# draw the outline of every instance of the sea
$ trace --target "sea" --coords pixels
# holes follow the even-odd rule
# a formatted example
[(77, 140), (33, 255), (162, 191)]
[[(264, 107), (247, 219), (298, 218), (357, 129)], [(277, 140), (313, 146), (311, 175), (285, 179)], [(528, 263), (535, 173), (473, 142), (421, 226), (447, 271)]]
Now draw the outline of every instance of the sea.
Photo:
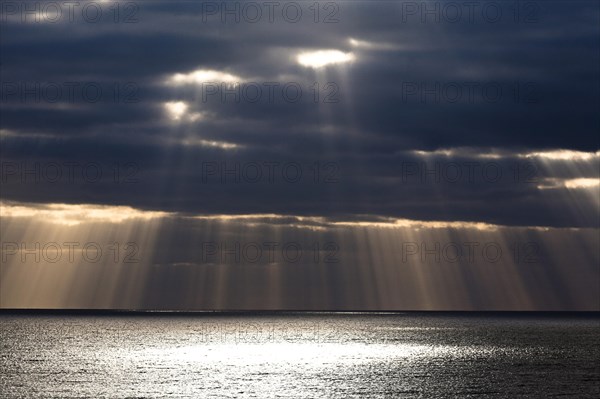
[(37, 313), (0, 312), (0, 398), (394, 398), (549, 398), (553, 397), (600, 398), (600, 316), (596, 313), (573, 314), (549, 313), (300, 313), (293, 312), (231, 313), (122, 312)]

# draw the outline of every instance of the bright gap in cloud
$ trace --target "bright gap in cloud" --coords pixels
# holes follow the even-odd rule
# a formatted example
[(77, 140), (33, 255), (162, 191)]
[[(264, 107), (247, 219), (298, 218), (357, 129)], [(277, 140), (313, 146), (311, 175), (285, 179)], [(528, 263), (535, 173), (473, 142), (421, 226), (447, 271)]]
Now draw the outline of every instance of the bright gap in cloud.
[(542, 160), (559, 161), (586, 161), (596, 159), (600, 159), (600, 151), (592, 152), (587, 152), (563, 149), (547, 151), (537, 151), (515, 154), (508, 151), (499, 151), (493, 148), (485, 151), (487, 149), (464, 147), (449, 148), (432, 150), (413, 150), (412, 153), (419, 156), (439, 156), (454, 157), (477, 158), (488, 158), (493, 159), (510, 158), (515, 156), (519, 158), (539, 158)]
[(596, 158), (600, 158), (600, 151), (592, 152), (581, 152), (583, 151), (566, 150), (562, 149), (560, 150), (543, 151), (520, 154), (519, 153), (519, 157), (526, 158), (541, 158), (551, 160), (590, 160)]
[(167, 81), (168, 84), (176, 85), (177, 86), (187, 84), (218, 83), (229, 83), (233, 84), (242, 82), (245, 80), (239, 76), (215, 70), (202, 69), (186, 73), (177, 73), (171, 76)]
[(325, 217), (317, 216), (306, 216), (271, 214), (253, 214), (247, 215), (239, 214), (237, 215), (205, 215), (193, 216), (194, 219), (209, 220), (228, 222), (247, 223), (251, 219), (254, 225), (283, 223), (287, 226), (317, 229), (323, 229), (340, 227), (359, 228), (409, 228), (417, 230), (422, 229), (446, 229), (448, 228), (461, 229), (488, 230), (493, 231), (503, 226), (481, 222), (447, 221), (427, 221), (407, 219), (391, 218), (378, 218), (378, 220), (356, 220), (342, 221), (330, 220)]
[(577, 178), (575, 179), (570, 179), (565, 181), (564, 184), (566, 188), (571, 189), (584, 188), (584, 189), (588, 188), (592, 188), (600, 186), (600, 179), (594, 178)]
[(374, 42), (349, 38), (348, 42), (349, 42), (352, 47), (368, 50), (398, 50), (399, 46), (392, 43), (378, 42)]
[(181, 101), (175, 101), (171, 102), (162, 103), (168, 116), (172, 121), (189, 121), (193, 122), (198, 120), (202, 118), (202, 114), (198, 112), (189, 113), (189, 104)]
[(69, 226), (75, 226), (84, 223), (121, 223), (128, 220), (148, 220), (163, 217), (169, 214), (165, 212), (140, 210), (127, 206), (113, 206), (86, 204), (36, 204), (8, 203), (0, 202), (0, 206), (2, 213), (2, 217), (26, 217), (30, 218), (34, 217), (45, 222)]
[(600, 179), (596, 178), (581, 178), (569, 179), (551, 178), (547, 178), (542, 181), (537, 187), (542, 190), (547, 189), (555, 189), (564, 188), (572, 190), (579, 189), (592, 189), (600, 187)]
[(188, 138), (181, 141), (182, 144), (186, 146), (192, 146), (207, 147), (218, 148), (226, 150), (230, 150), (237, 149), (244, 146), (238, 144), (221, 141), (211, 140), (192, 138)]
[[(325, 230), (342, 228), (413, 229), (411, 230), (446, 229), (489, 231), (495, 231), (507, 227), (503, 225), (472, 221), (430, 221), (389, 217), (374, 217), (367, 215), (358, 215), (350, 220), (337, 220), (322, 216), (307, 216), (276, 214), (224, 214), (196, 215), (192, 214), (185, 216), (170, 212), (140, 210), (129, 206), (115, 206), (91, 204), (36, 204), (0, 201), (0, 208), (3, 218), (34, 218), (35, 220), (69, 227), (90, 223), (122, 223), (128, 221), (147, 221), (160, 218), (177, 217), (226, 223), (238, 223), (248, 226), (283, 226), (313, 230)], [(599, 179), (572, 179), (569, 184), (580, 184), (590, 187), (598, 187), (600, 183)], [(549, 227), (530, 226), (520, 226), (529, 229), (549, 230)], [(595, 182), (575, 182), (575, 180), (595, 180)]]
[(503, 155), (498, 153), (492, 152), (483, 152), (476, 150), (468, 148), (462, 147), (456, 147), (458, 148), (440, 149), (431, 151), (417, 150), (412, 151), (413, 154), (423, 157), (435, 156), (456, 157), (476, 158), (491, 159), (499, 159), (503, 157)]
[(301, 53), (297, 56), (297, 60), (302, 66), (318, 69), (329, 65), (346, 63), (354, 61), (355, 57), (353, 53), (347, 53), (337, 50), (318, 50), (320, 51), (306, 52)]
[(164, 104), (164, 106), (167, 112), (172, 120), (180, 120), (182, 116), (186, 113), (188, 109), (188, 105), (186, 103), (179, 101), (181, 102), (168, 102)]

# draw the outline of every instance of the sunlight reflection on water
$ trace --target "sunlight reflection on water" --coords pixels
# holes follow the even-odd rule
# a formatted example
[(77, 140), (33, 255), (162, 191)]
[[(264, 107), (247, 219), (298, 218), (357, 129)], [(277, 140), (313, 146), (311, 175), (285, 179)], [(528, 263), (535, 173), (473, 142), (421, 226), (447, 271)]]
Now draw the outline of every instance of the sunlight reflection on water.
[(2, 316), (0, 389), (3, 398), (32, 397), (134, 397), (157, 398), (208, 397), (362, 397), (535, 396), (559, 393), (581, 397), (595, 397), (600, 383), (598, 321), (594, 319), (577, 320), (479, 317), (391, 316), (339, 315), (299, 316), (280, 317), (18, 317)]

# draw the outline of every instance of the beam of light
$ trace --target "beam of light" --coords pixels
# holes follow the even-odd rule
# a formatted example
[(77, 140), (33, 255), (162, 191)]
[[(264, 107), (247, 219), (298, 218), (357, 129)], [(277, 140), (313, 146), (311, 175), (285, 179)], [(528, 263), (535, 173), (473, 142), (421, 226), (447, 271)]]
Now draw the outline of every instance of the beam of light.
[(355, 56), (352, 52), (347, 53), (337, 50), (317, 50), (319, 51), (304, 52), (297, 55), (297, 60), (300, 65), (316, 69), (322, 68), (328, 66), (328, 65), (343, 64), (351, 62), (355, 60)]
[(600, 210), (599, 171), (600, 151), (589, 152), (561, 149), (542, 151), (534, 151), (518, 154), (518, 158), (524, 159), (534, 165), (537, 170), (538, 190), (545, 192), (541, 198), (550, 202), (559, 203), (563, 205), (561, 209), (561, 217), (568, 218), (571, 222), (589, 225), (590, 221), (597, 219)]
[[(134, 242), (138, 245), (141, 262), (137, 264), (114, 263), (110, 257), (105, 263), (36, 263), (30, 255), (23, 261), (18, 253), (9, 254), (1, 269), (2, 305), (8, 307), (75, 307), (203, 309), (446, 309), (450, 310), (503, 309), (588, 309), (598, 296), (597, 229), (506, 227), (477, 229), (478, 224), (438, 224), (427, 222), (389, 223), (340, 222), (324, 217), (265, 215), (216, 215), (185, 217), (180, 214), (154, 215), (148, 211), (92, 206), (54, 204), (40, 205), (9, 203), (2, 208), (2, 242), (25, 242), (29, 250), (35, 242), (95, 242), (105, 244)], [(203, 242), (220, 243), (230, 251), (235, 243), (278, 242), (275, 263), (263, 256), (262, 263), (239, 263), (229, 254), (221, 261), (207, 263), (202, 257)], [(443, 254), (441, 263), (430, 253), (434, 246), (467, 242), (478, 243), (475, 261), (444, 262)], [(314, 243), (330, 242), (338, 243), (337, 263), (315, 262), (311, 251)], [(282, 263), (279, 250), (285, 242), (299, 242), (308, 255), (305, 262)], [(522, 258), (515, 259), (514, 247), (529, 242), (539, 243), (541, 263), (525, 263)], [(498, 262), (482, 262), (481, 251), (487, 241), (503, 248), (504, 254)], [(411, 255), (404, 261), (403, 246), (406, 242), (425, 248), (430, 252)], [(321, 230), (298, 229), (292, 225), (299, 224), (323, 226)], [(76, 211), (76, 215), (65, 215), (66, 208)], [(365, 215), (365, 219), (378, 221), (378, 217)]]
[(1, 235), (0, 289), (2, 306), (33, 308), (132, 308), (139, 308), (146, 284), (148, 261), (159, 246), (157, 233), (167, 214), (162, 212), (144, 211), (125, 206), (49, 204), (27, 204), (0, 202), (0, 212), (2, 216), (0, 227)]

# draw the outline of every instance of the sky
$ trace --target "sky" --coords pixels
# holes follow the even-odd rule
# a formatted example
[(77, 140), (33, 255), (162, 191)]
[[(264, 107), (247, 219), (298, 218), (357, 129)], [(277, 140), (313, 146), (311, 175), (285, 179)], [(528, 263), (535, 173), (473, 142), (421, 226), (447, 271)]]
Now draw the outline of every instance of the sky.
[(0, 11), (0, 308), (84, 308), (208, 310), (600, 310), (600, 5), (595, 1), (494, 1), (448, 2), (377, 1), (297, 2), (110, 1), (2, 1)]

